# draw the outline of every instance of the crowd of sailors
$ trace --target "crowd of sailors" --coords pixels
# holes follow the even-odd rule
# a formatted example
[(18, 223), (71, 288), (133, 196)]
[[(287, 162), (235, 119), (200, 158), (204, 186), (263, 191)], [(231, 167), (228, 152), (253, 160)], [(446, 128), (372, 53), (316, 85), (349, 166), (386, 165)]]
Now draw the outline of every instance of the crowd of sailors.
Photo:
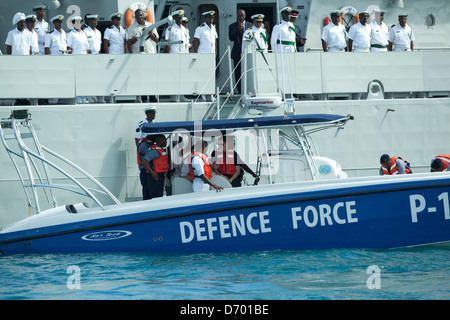
[[(33, 8), (34, 14), (26, 15), (20, 12), (15, 14), (12, 21), (15, 28), (9, 32), (6, 41), (8, 55), (35, 55), (89, 54), (109, 53), (113, 54), (134, 53), (158, 53), (157, 44), (161, 40), (156, 28), (150, 31), (144, 41), (140, 42), (140, 37), (145, 29), (153, 24), (148, 20), (148, 13), (140, 9), (134, 11), (134, 22), (126, 21), (127, 28), (123, 28), (121, 12), (110, 15), (112, 26), (106, 29), (103, 36), (97, 28), (99, 18), (98, 14), (85, 14), (84, 19), (80, 16), (71, 17), (73, 29), (66, 33), (62, 28), (64, 15), (57, 15), (49, 19), (54, 28), (51, 32), (49, 24), (45, 19), (46, 6), (38, 5)], [(355, 15), (356, 23), (347, 30), (342, 23), (344, 12), (332, 11), (322, 31), (322, 47), (325, 52), (334, 52), (353, 51), (358, 52), (381, 51), (413, 51), (414, 35), (412, 29), (407, 23), (407, 14), (399, 14), (398, 23), (390, 28), (383, 22), (385, 10), (375, 10), (375, 18), (369, 25), (369, 12), (362, 11)], [(232, 59), (239, 60), (243, 47), (253, 42), (258, 51), (266, 52), (270, 49), (279, 52), (297, 52), (307, 41), (301, 34), (301, 30), (295, 24), (299, 12), (288, 6), (280, 10), (281, 22), (273, 26), (270, 37), (264, 26), (264, 14), (251, 15), (251, 22), (247, 21), (245, 11), (241, 9), (237, 13), (237, 21), (229, 26), (229, 38), (233, 43)], [(163, 39), (167, 43), (163, 50), (168, 53), (184, 53), (193, 52), (217, 54), (217, 43), (218, 35), (214, 23), (215, 11), (207, 11), (202, 14), (204, 22), (196, 28), (191, 42), (188, 26), (189, 21), (180, 7), (179, 9), (171, 13), (174, 23), (165, 29)]]

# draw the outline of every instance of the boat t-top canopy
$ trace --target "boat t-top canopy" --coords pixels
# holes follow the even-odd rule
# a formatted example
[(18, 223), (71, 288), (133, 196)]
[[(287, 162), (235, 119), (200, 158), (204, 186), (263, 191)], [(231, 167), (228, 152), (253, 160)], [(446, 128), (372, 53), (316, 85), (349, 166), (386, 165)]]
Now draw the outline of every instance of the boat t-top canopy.
[(353, 119), (353, 117), (349, 115), (345, 116), (328, 114), (308, 114), (306, 115), (279, 116), (267, 117), (262, 117), (239, 119), (213, 120), (197, 121), (166, 122), (158, 123), (145, 123), (142, 128), (142, 132), (148, 135), (157, 134), (170, 134), (177, 130), (184, 130), (190, 132), (213, 130), (225, 130), (242, 129), (263, 128), (288, 126), (323, 125), (335, 125), (339, 126), (343, 125), (349, 120)]

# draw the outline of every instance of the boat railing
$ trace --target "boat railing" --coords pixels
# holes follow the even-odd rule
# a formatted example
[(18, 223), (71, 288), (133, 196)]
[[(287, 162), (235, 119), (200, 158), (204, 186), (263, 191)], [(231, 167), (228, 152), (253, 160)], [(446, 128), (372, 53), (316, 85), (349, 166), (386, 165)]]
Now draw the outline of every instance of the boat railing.
[[(84, 170), (67, 159), (48, 148), (40, 144), (31, 122), (31, 116), (27, 110), (14, 110), (9, 118), (1, 120), (0, 133), (1, 140), (13, 164), (21, 182), (27, 199), (29, 208), (33, 208), (37, 214), (41, 211), (40, 200), (38, 195), (37, 188), (42, 188), (49, 204), (54, 208), (58, 205), (54, 189), (68, 191), (92, 199), (100, 208), (104, 209), (104, 205), (99, 200), (92, 192), (96, 192), (108, 196), (116, 205), (121, 203), (111, 192), (92, 176)], [(62, 168), (46, 158), (44, 152), (63, 162), (80, 173), (86, 178), (94, 184), (97, 188), (89, 188), (85, 186), (76, 178)], [(54, 169), (70, 180), (74, 184), (58, 184), (54, 182), (50, 172), (50, 167)], [(34, 150), (26, 145), (24, 141), (27, 137), (32, 139), (36, 150)], [(14, 138), (18, 144), (18, 151), (8, 145), (7, 140), (13, 140)], [(25, 170), (19, 166), (14, 156), (24, 161)], [(37, 165), (36, 160), (41, 162), (44, 172), (42, 173)], [(28, 130), (30, 132), (21, 132), (21, 127)], [(13, 132), (11, 134), (4, 131), (9, 129)], [(34, 182), (37, 179), (39, 183)], [(28, 179), (24, 178), (28, 175)]]

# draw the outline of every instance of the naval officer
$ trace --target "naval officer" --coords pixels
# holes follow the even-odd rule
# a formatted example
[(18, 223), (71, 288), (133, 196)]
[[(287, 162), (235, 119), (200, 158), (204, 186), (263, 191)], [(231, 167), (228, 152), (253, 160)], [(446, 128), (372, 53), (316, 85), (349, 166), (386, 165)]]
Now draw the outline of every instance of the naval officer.
[(217, 56), (217, 40), (218, 36), (214, 23), (213, 25), (215, 15), (215, 11), (210, 11), (202, 13), (205, 21), (198, 27), (196, 29), (194, 34), (193, 49), (195, 53), (215, 53)]
[(33, 10), (36, 14), (36, 20), (34, 29), (38, 35), (39, 52), (40, 56), (45, 54), (45, 39), (46, 35), (49, 31), (49, 26), (48, 22), (46, 22), (44, 18), (46, 13), (46, 9), (45, 5), (40, 4), (33, 7)]
[(89, 47), (89, 42), (86, 34), (81, 29), (81, 24), (83, 20), (80, 16), (76, 16), (72, 18), (72, 23), (74, 27), (68, 34), (67, 41), (68, 49), (70, 54), (87, 54)]
[(324, 52), (344, 52), (347, 47), (347, 40), (346, 42), (347, 34), (345, 28), (339, 21), (339, 18), (342, 12), (338, 11), (334, 11), (330, 13), (331, 22), (322, 29), (322, 34), (321, 38), (322, 42), (322, 47)]
[(285, 7), (280, 11), (282, 20), (279, 24), (275, 25), (272, 31), (271, 38), (271, 45), (272, 51), (277, 52), (296, 52), (296, 30), (294, 26), (290, 21), (290, 13), (293, 9), (290, 7)]
[(136, 145), (138, 145), (141, 139), (146, 136), (142, 133), (142, 126), (146, 123), (154, 123), (155, 121), (156, 111), (156, 107), (151, 106), (143, 110), (145, 111), (146, 118), (144, 120), (140, 121), (136, 127), (135, 136), (135, 141)]
[(348, 33), (348, 52), (370, 52), (371, 28), (367, 22), (369, 15), (367, 11), (363, 11), (359, 13), (360, 20), (357, 24), (352, 25)]
[(45, 46), (45, 55), (62, 55), (67, 49), (67, 36), (66, 32), (62, 29), (62, 25), (64, 17), (63, 15), (57, 15), (51, 19), (55, 27), (53, 31), (46, 35)]
[(121, 19), (122, 15), (118, 12), (111, 15), (110, 18), (113, 24), (111, 27), (106, 29), (104, 33), (103, 43), (104, 51), (105, 53), (114, 54), (122, 54), (126, 52), (126, 33), (124, 29), (121, 25)]
[(166, 29), (165, 40), (168, 42), (172, 42), (181, 41), (181, 43), (171, 44), (165, 46), (165, 53), (189, 53), (188, 48), (186, 45), (189, 41), (185, 27), (182, 24), (182, 20), (184, 16), (184, 10), (178, 10), (170, 14), (174, 19), (175, 23)]
[(253, 26), (245, 31), (243, 37), (243, 44), (242, 52), (245, 52), (245, 47), (250, 44), (255, 43), (257, 51), (267, 53), (268, 51), (268, 35), (267, 31), (263, 26), (263, 21), (265, 16), (262, 14), (256, 14), (251, 16), (253, 22)]
[(383, 22), (384, 18), (385, 11), (380, 9), (375, 9), (375, 19), (370, 23), (371, 31), (371, 52), (385, 52), (387, 51), (389, 32), (388, 26)]
[(415, 39), (413, 31), (411, 27), (407, 23), (407, 14), (402, 13), (398, 15), (398, 19), (399, 23), (398, 23), (391, 28), (389, 32), (389, 36), (388, 51), (413, 51), (413, 43)]
[(25, 17), (26, 27), (24, 30), (25, 33), (28, 33), (31, 38), (32, 42), (32, 50), (31, 54), (34, 55), (40, 54), (39, 53), (38, 36), (35, 30), (34, 29), (36, 18), (36, 16), (31, 14)]
[(86, 16), (86, 22), (88, 26), (82, 31), (86, 34), (89, 44), (89, 49), (88, 49), (91, 54), (96, 54), (100, 53), (101, 48), (102, 40), (101, 32), (97, 29), (98, 19), (98, 15), (96, 14), (90, 14)]

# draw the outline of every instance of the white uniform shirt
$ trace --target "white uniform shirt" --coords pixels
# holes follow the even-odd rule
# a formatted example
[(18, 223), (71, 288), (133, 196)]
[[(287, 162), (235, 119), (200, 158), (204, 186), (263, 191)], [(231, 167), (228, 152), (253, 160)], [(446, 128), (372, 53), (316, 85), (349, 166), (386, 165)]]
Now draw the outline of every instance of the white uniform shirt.
[(67, 35), (65, 31), (61, 29), (61, 33), (55, 29), (46, 36), (45, 45), (46, 48), (49, 48), (50, 52), (50, 55), (60, 55), (64, 54), (59, 50), (67, 50)]
[(271, 45), (272, 51), (281, 52), (296, 52), (296, 38), (295, 27), (291, 22), (287, 22), (283, 20), (281, 23), (274, 26), (272, 31), (271, 38)]
[(112, 54), (123, 54), (124, 52), (124, 44), (126, 36), (126, 34), (125, 29), (120, 26), (119, 25), (119, 29), (113, 25), (109, 28), (106, 29), (104, 33), (104, 39), (108, 40), (109, 42), (109, 53)]
[(21, 32), (16, 28), (10, 31), (9, 31), (5, 44), (10, 46), (12, 47), (11, 54), (14, 55), (30, 55), (30, 49), (32, 45), (32, 40), (29, 33), (27, 33), (24, 31)]
[(354, 52), (369, 52), (370, 50), (370, 43), (371, 27), (367, 23), (363, 25), (359, 22), (353, 25), (352, 25), (348, 33), (348, 38), (352, 40), (353, 44)]
[(262, 27), (258, 28), (254, 26), (251, 26), (253, 27), (248, 29), (244, 32), (243, 39), (242, 48), (242, 52), (246, 52), (245, 51), (246, 46), (250, 45), (255, 44), (257, 50), (267, 53), (268, 49), (268, 45), (267, 41), (268, 39), (268, 35), (267, 30)]
[(182, 43), (180, 44), (171, 44), (170, 47), (170, 53), (188, 53), (188, 46), (189, 42), (189, 38), (187, 37), (188, 33), (186, 33), (186, 29), (183, 25), (179, 26), (175, 23), (166, 30), (166, 34), (165, 39), (167, 41), (180, 41), (181, 39)]
[(411, 43), (415, 40), (412, 28), (407, 24), (406, 24), (405, 28), (402, 28), (398, 22), (395, 26), (390, 29), (389, 34), (389, 41), (394, 44), (393, 45), (394, 47), (393, 51), (411, 51), (410, 48)]
[(39, 54), (38, 36), (34, 29), (31, 32), (28, 28), (25, 27), (24, 32), (29, 34), (30, 38), (31, 36), (32, 43), (31, 48), (32, 46), (32, 55)]
[(387, 51), (389, 32), (388, 26), (383, 22), (381, 22), (381, 25), (376, 22), (376, 20), (375, 20), (370, 23), (371, 30), (371, 45), (373, 45), (382, 46), (386, 48), (381, 48), (371, 47), (371, 51)]
[(218, 36), (216, 29), (214, 25), (211, 25), (211, 29), (205, 22), (203, 24), (196, 28), (194, 35), (194, 38), (198, 38), (199, 40), (198, 53), (215, 53), (215, 46), (216, 40)]
[(96, 54), (100, 53), (102, 40), (101, 33), (98, 29), (93, 30), (92, 28), (88, 26), (82, 31), (86, 34), (89, 44), (89, 50), (90, 48), (92, 54)]
[(335, 24), (331, 22), (322, 29), (322, 34), (321, 39), (327, 43), (328, 52), (343, 52), (347, 45), (346, 40), (347, 34), (345, 28), (342, 24), (335, 25)]
[(44, 50), (46, 34), (49, 32), (49, 24), (43, 19), (41, 23), (39, 20), (35, 20), (35, 25), (34, 29), (36, 32), (38, 36), (39, 54), (43, 55), (45, 54), (45, 50)]
[[(127, 38), (128, 40), (134, 37), (139, 37), (145, 29), (152, 24), (147, 21), (144, 21), (144, 25), (139, 25), (136, 21), (128, 28), (127, 33)], [(144, 41), (144, 52), (147, 53), (156, 53), (156, 43), (150, 38), (148, 38), (148, 39)], [(136, 54), (140, 53), (140, 42), (139, 38), (138, 39), (132, 46), (132, 54)], [(156, 28), (151, 31), (152, 32), (157, 36), (158, 36), (158, 32), (157, 32)]]
[(72, 48), (72, 54), (87, 54), (87, 50), (89, 49), (89, 44), (87, 36), (83, 31), (78, 32), (77, 30), (73, 29), (68, 33), (67, 42), (67, 46), (71, 48)]
[(193, 187), (193, 191), (196, 192), (205, 192), (209, 190), (210, 190), (210, 188), (209, 184), (205, 183), (201, 178), (199, 178), (203, 173), (204, 175), (204, 162), (200, 156), (201, 155), (197, 155), (193, 157), (191, 162), (194, 174)]

